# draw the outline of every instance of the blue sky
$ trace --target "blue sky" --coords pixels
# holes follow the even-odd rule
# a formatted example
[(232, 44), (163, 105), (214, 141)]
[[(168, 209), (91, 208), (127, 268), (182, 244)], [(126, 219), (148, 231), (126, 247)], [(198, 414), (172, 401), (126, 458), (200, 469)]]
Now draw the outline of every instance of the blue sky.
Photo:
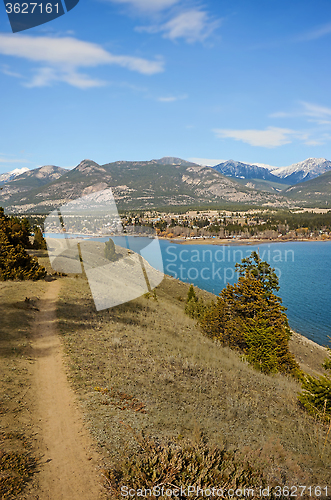
[(283, 166), (312, 157), (324, 157), (331, 160), (331, 4), (330, 0), (156, 0), (80, 0), (79, 4), (67, 14), (44, 25), (15, 34), (11, 32), (4, 5), (0, 5), (0, 110), (1, 114), (0, 173), (25, 166), (31, 168), (49, 164), (72, 168), (86, 157), (102, 164), (118, 160), (145, 160), (167, 156), (176, 156), (208, 164), (227, 159)]

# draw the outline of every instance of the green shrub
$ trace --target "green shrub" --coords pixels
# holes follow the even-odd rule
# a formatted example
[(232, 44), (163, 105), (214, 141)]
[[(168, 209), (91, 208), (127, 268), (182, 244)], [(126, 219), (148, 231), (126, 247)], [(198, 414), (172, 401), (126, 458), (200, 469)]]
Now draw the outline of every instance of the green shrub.
[(188, 292), (187, 297), (185, 308), (185, 313), (189, 316), (195, 319), (198, 319), (202, 317), (205, 312), (206, 307), (204, 302), (203, 299), (199, 299), (196, 295), (193, 285), (191, 284)]
[(257, 369), (267, 374), (279, 372), (290, 373), (299, 375), (298, 366), (293, 356), (289, 351), (288, 346), (288, 340), (283, 330), (277, 330), (267, 325), (267, 320), (262, 320), (251, 323), (244, 328), (244, 338), (246, 345), (244, 351), (247, 361)]
[(329, 372), (324, 376), (317, 378), (308, 375), (303, 379), (302, 384), (303, 391), (298, 396), (298, 398), (301, 403), (309, 413), (323, 420), (331, 420), (331, 351), (329, 348), (329, 359), (326, 359), (322, 366)]

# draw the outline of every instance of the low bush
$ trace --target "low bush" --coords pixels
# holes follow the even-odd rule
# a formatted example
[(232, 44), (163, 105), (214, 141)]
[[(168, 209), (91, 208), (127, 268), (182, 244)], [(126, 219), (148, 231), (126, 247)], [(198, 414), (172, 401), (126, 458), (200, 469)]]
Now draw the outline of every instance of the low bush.
[[(218, 498), (226, 498), (230, 489), (243, 491), (239, 496), (244, 496), (244, 489), (249, 490), (248, 496), (253, 499), (262, 497), (260, 488), (267, 485), (262, 471), (243, 458), (238, 457), (236, 451), (229, 451), (222, 447), (210, 446), (203, 438), (197, 443), (173, 439), (165, 443), (161, 443), (139, 436), (139, 451), (133, 453), (111, 468), (104, 471), (106, 486), (112, 498), (120, 499), (128, 495), (130, 489), (135, 490), (137, 496), (147, 496), (151, 499), (155, 500), (160, 496), (167, 496), (166, 490), (176, 492), (176, 498), (185, 500), (188, 496), (193, 500), (201, 498), (203, 489), (203, 496), (208, 495), (208, 491), (217, 490)], [(271, 487), (268, 498), (276, 498), (275, 493)], [(187, 494), (190, 486), (190, 495)], [(285, 498), (281, 496), (277, 496), (277, 498)]]

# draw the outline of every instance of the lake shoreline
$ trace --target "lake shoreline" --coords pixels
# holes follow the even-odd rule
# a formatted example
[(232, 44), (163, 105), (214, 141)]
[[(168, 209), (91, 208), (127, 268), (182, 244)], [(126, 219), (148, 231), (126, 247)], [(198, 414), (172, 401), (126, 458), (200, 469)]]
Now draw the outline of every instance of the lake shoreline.
[(225, 245), (230, 246), (253, 246), (263, 244), (279, 243), (310, 242), (326, 242), (331, 241), (331, 239), (282, 239), (276, 240), (254, 239), (194, 239), (173, 239), (161, 237), (158, 237), (158, 239), (167, 241), (170, 243), (185, 245), (216, 245), (221, 246)]

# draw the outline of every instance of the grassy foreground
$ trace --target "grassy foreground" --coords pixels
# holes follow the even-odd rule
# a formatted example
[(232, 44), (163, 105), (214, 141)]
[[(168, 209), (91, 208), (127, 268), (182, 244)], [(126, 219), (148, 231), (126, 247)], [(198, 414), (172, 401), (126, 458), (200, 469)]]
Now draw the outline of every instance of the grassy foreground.
[[(139, 479), (139, 466), (133, 460), (131, 470), (123, 458), (141, 450), (142, 446), (151, 453), (160, 450), (159, 457), (170, 466), (202, 453), (205, 445), (212, 451), (215, 445), (219, 450), (226, 449), (229, 467), (236, 463), (232, 461), (231, 452), (236, 450), (237, 462), (253, 464), (256, 470), (262, 470), (266, 485), (327, 485), (331, 474), (331, 436), (327, 436), (327, 426), (314, 420), (299, 407), (296, 396), (301, 386), (294, 380), (280, 375), (266, 376), (256, 371), (231, 350), (221, 347), (203, 336), (193, 320), (183, 313), (188, 286), (168, 276), (156, 290), (156, 298), (145, 296), (107, 311), (96, 312), (87, 281), (81, 276), (60, 277), (62, 285), (58, 306), (59, 329), (66, 353), (68, 376), (80, 400), (86, 422), (104, 457), (105, 486), (111, 499), (115, 496), (108, 484), (116, 471), (123, 470), (127, 478), (133, 474)], [(34, 473), (43, 467), (43, 458), (38, 453), (34, 404), (31, 394), (31, 369), (33, 362), (30, 348), (32, 324), (38, 312), (38, 298), (42, 297), (47, 287), (44, 281), (31, 282), (0, 282), (0, 315), (1, 319), (0, 354), (0, 499), (35, 500), (38, 486)], [(326, 354), (323, 349), (294, 334), (290, 348), (305, 371), (317, 376)], [(220, 453), (209, 453), (205, 462), (220, 459)], [(38, 259), (50, 271), (47, 258)], [(208, 292), (199, 292), (207, 298)]]
[[(316, 421), (300, 408), (296, 398), (301, 386), (294, 380), (281, 375), (267, 376), (254, 370), (235, 352), (219, 346), (202, 335), (195, 322), (183, 313), (188, 286), (167, 276), (156, 290), (156, 301), (151, 294), (109, 310), (96, 312), (87, 282), (82, 277), (68, 277), (63, 280), (62, 294), (58, 304), (58, 315), (61, 334), (67, 355), (69, 377), (80, 398), (86, 420), (93, 435), (103, 450), (105, 459), (105, 475), (112, 476), (108, 471), (121, 465), (123, 457), (140, 448), (139, 440), (147, 439), (148, 443), (187, 442), (199, 444), (202, 436), (209, 446), (225, 447), (229, 450), (238, 450), (236, 455), (262, 469), (267, 485), (327, 485), (331, 474), (331, 436), (327, 437), (328, 427)], [(295, 336), (290, 346), (304, 368), (316, 375), (326, 355), (324, 350), (306, 342), (299, 336)]]

